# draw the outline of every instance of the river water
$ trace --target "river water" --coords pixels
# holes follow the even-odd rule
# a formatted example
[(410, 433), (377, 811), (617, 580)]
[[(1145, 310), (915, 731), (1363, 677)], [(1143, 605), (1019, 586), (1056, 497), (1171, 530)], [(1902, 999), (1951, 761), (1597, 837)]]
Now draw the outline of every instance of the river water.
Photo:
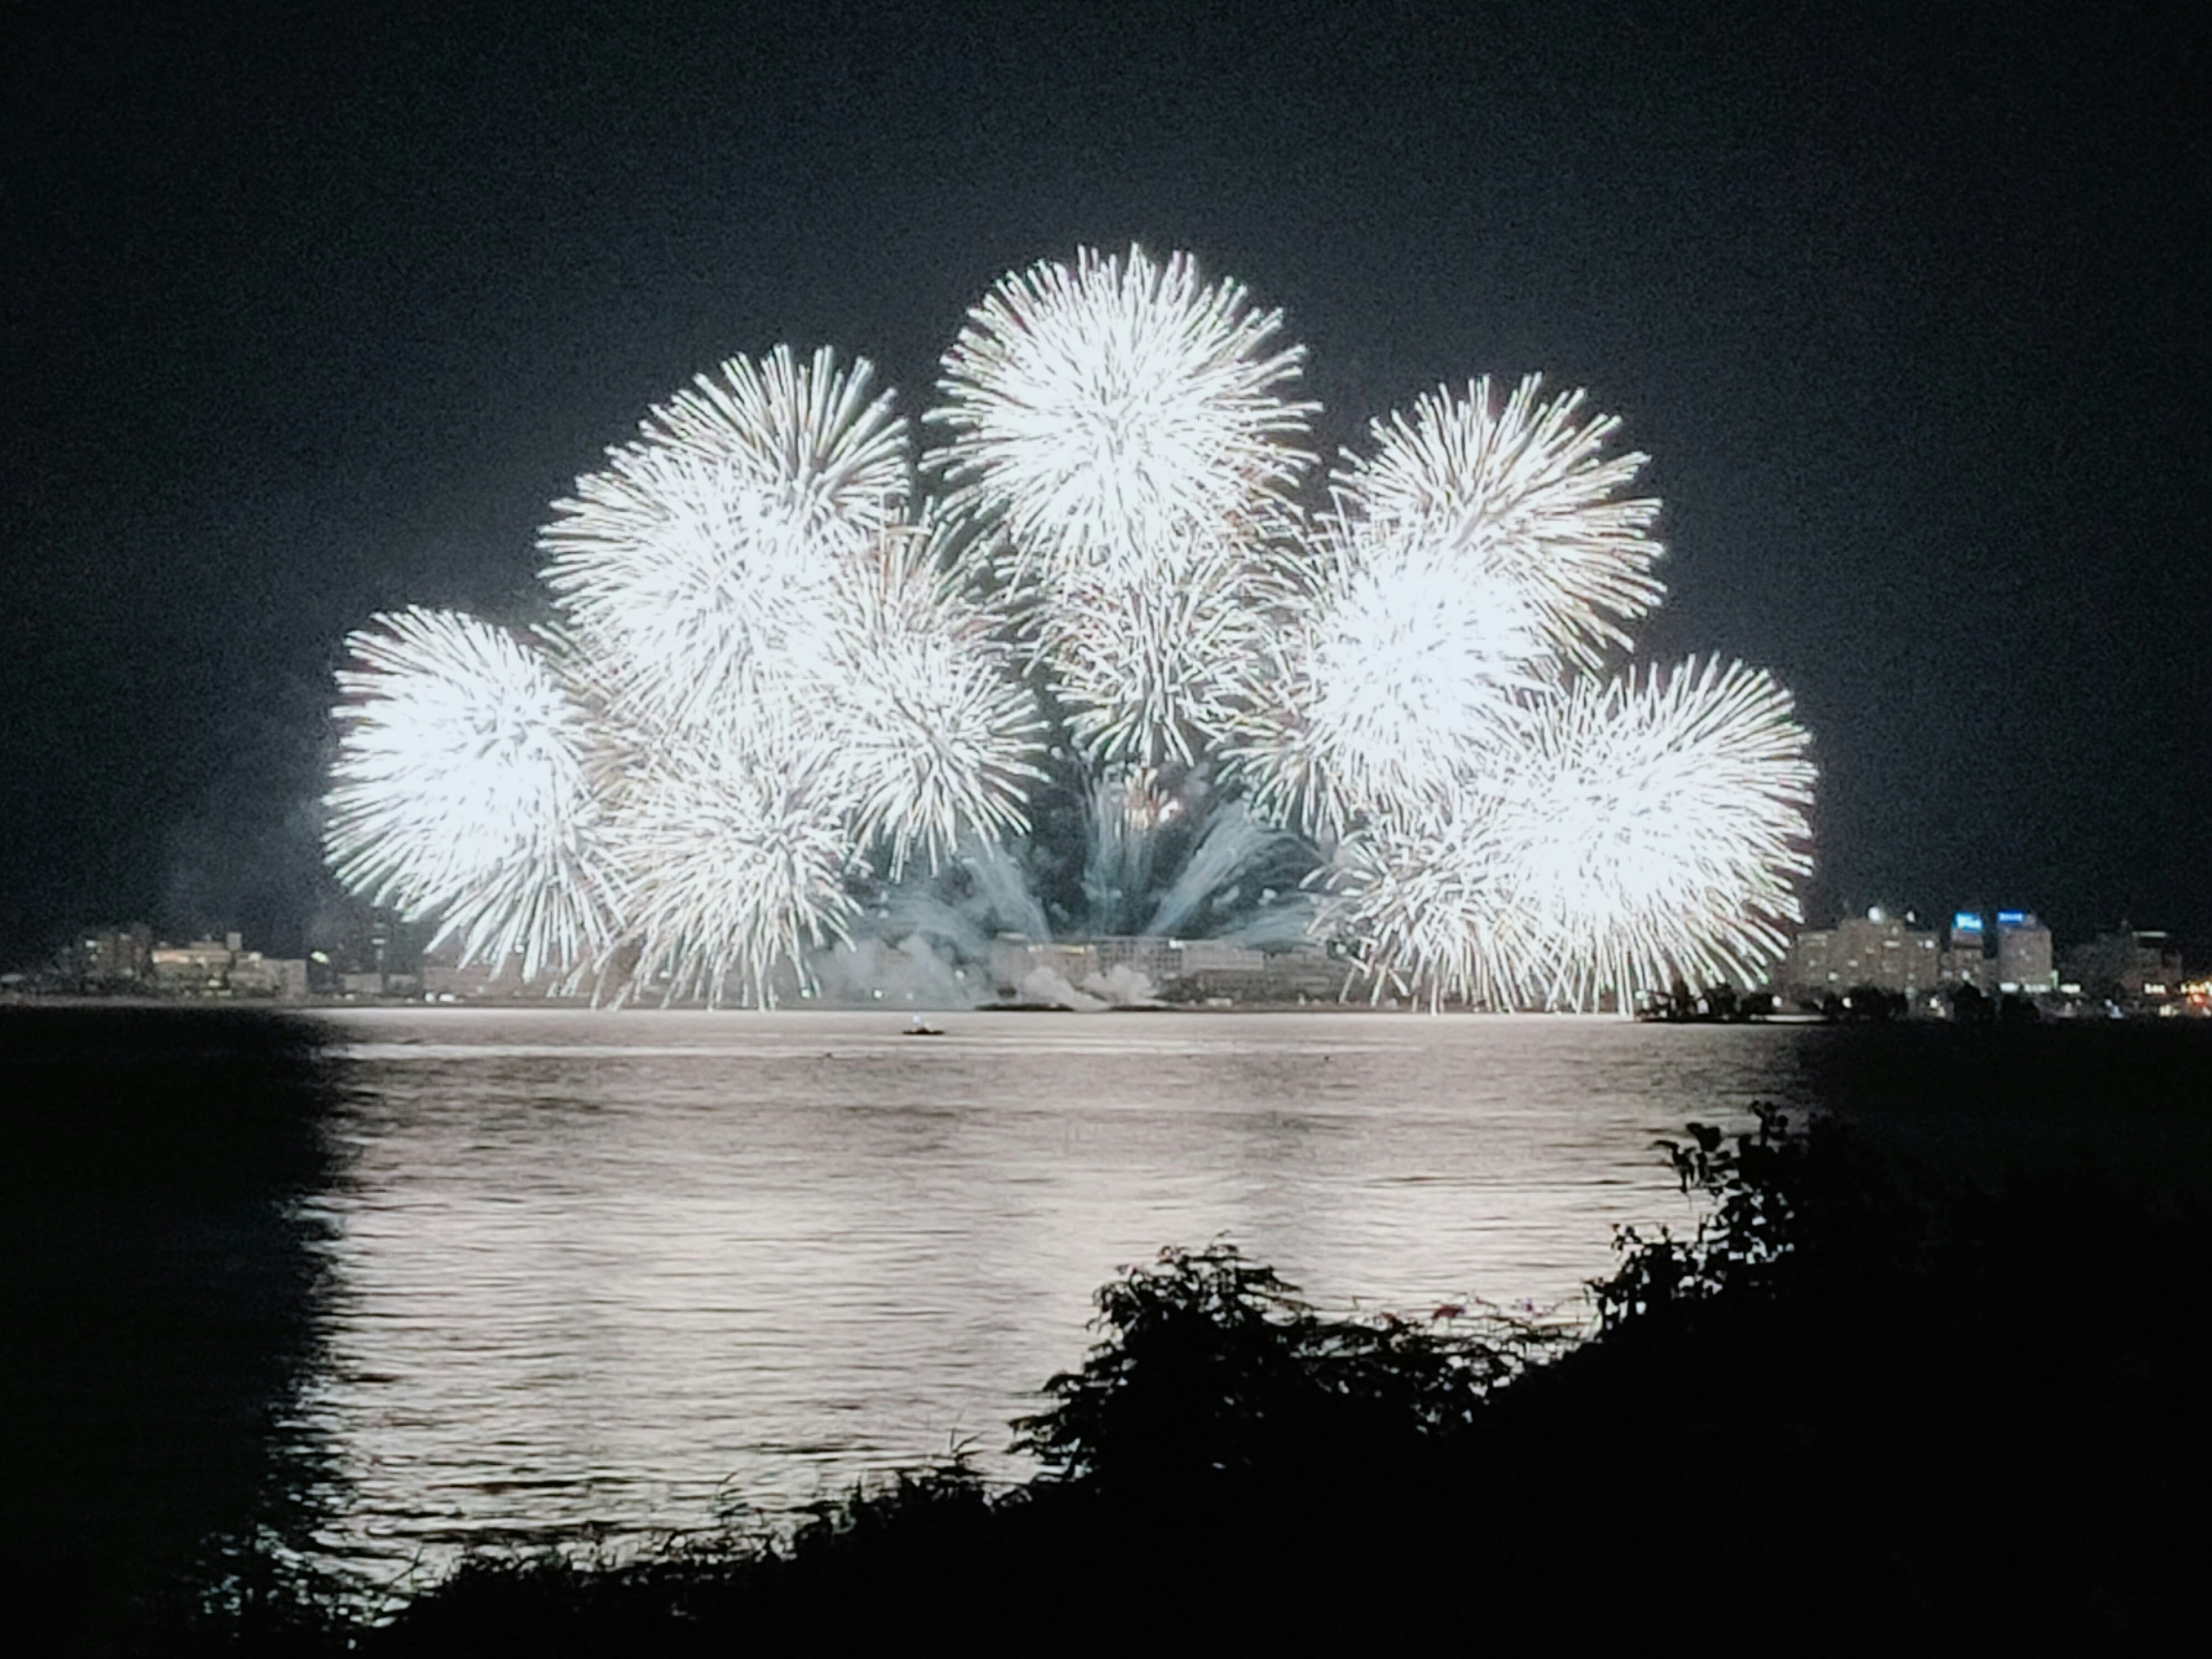
[(1392, 1013), (941, 1016), (942, 1036), (907, 1037), (897, 1015), (396, 1008), (296, 1016), (171, 1010), (0, 1010), (0, 1094), (10, 1154), (0, 1165), (0, 1293), (15, 1364), (0, 1370), (13, 1440), (0, 1495), (6, 1547), (38, 1571), (179, 1571), (202, 1540), (277, 1505), (310, 1554), (374, 1578), (441, 1569), (465, 1547), (597, 1532), (619, 1547), (728, 1519), (787, 1520), (797, 1507), (965, 1445), (992, 1475), (1018, 1479), (1007, 1419), (1039, 1407), (1038, 1384), (1084, 1356), (1092, 1291), (1123, 1265), (1224, 1237), (1286, 1275), (1323, 1310), (1430, 1310), (1476, 1299), (1582, 1319), (1583, 1282), (1608, 1270), (1615, 1225), (1694, 1224), (1655, 1141), (1694, 1119), (1741, 1126), (1753, 1101), (1853, 1111), (1915, 1149), (2003, 1149), (2078, 1133), (2151, 1170), (2212, 1170), (2212, 1030), (1647, 1027), (1603, 1018), (1426, 1018)]
[(1736, 1121), (1753, 1100), (1799, 1096), (1798, 1035), (1778, 1028), (1650, 1029), (1606, 1018), (1432, 1019), (1386, 1015), (945, 1016), (942, 1036), (908, 1038), (894, 1016), (586, 1012), (374, 1012), (332, 1017), (341, 1091), (339, 1177), (316, 1203), (331, 1267), (320, 1357), (291, 1422), (319, 1438), (336, 1482), (323, 1547), (366, 1562), (594, 1523), (619, 1538), (702, 1525), (737, 1502), (771, 1515), (966, 1443), (990, 1472), (1017, 1475), (1006, 1428), (1046, 1376), (1081, 1359), (1091, 1292), (1121, 1265), (1225, 1236), (1328, 1307), (1426, 1311), (1474, 1297), (1579, 1317), (1583, 1281), (1607, 1269), (1615, 1224), (1688, 1223), (1693, 1216), (1651, 1143), (1692, 1117)]

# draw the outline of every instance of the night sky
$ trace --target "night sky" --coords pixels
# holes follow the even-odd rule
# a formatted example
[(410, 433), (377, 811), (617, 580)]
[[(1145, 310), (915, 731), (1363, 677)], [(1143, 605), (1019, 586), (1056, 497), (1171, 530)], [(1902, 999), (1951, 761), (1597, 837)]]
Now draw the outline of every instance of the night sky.
[(2178, 9), (1909, 4), (1894, 9), (1620, 4), (1089, 9), (870, 5), (325, 8), (286, 5), (8, 8), (0, 552), (0, 966), (21, 963), (77, 923), (148, 917), (169, 933), (229, 926), (288, 951), (325, 897), (315, 819), (340, 641), (376, 610), (421, 601), (518, 621), (540, 614), (533, 539), (548, 503), (694, 372), (787, 341), (871, 356), (918, 414), (965, 308), (1006, 270), (1079, 246), (1187, 248), (1287, 313), (1331, 449), (1436, 382), (1542, 369), (1621, 415), (1665, 507), (1667, 605), (1640, 632), (1639, 655), (1721, 651), (1773, 669), (1796, 691), (1823, 773), (1809, 908), (2024, 906), (2072, 936), (2127, 918), (2212, 948), (2212, 100), (2206, 26)]

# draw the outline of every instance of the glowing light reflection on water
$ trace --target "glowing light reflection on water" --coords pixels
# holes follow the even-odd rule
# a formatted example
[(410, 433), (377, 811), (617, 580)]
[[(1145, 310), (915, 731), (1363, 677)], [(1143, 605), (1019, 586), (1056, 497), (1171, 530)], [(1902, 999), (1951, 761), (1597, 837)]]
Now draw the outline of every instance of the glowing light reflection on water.
[(1796, 1092), (1794, 1034), (1775, 1028), (1646, 1029), (1606, 1018), (1436, 1019), (1385, 1015), (945, 1016), (942, 1037), (908, 1039), (894, 1014), (732, 1014), (443, 1010), (332, 1015), (349, 1104), (336, 1129), (349, 1147), (345, 1175), (325, 1200), (334, 1274), (324, 1356), (296, 1421), (325, 1444), (341, 1480), (325, 1545), (353, 1561), (436, 1558), (462, 1542), (602, 1523), (617, 1537), (704, 1525), (733, 1497), (773, 1514), (970, 1440), (988, 1468), (1012, 1476), (1006, 1420), (1037, 1403), (1029, 1390), (1083, 1352), (1091, 1291), (1121, 1264), (1225, 1234), (1299, 1283), (1317, 1303), (1425, 1311), (1447, 1300), (1568, 1304), (1608, 1263), (1614, 1223), (1685, 1223), (1691, 1214), (1651, 1146), (1654, 1137)]

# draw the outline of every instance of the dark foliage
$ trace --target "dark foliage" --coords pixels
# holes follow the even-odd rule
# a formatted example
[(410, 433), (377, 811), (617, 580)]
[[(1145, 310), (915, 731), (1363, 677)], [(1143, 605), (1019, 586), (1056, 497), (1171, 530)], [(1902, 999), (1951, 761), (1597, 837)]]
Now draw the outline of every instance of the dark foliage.
[(1493, 1316), (1472, 1333), (1439, 1317), (1422, 1325), (1386, 1315), (1368, 1322), (1321, 1319), (1272, 1268), (1247, 1261), (1232, 1243), (1218, 1243), (1204, 1250), (1164, 1249), (1155, 1266), (1133, 1268), (1097, 1292), (1099, 1342), (1079, 1371), (1055, 1375), (1044, 1387), (1054, 1405), (1016, 1424), (1018, 1448), (1036, 1454), (1050, 1478), (1089, 1481), (1103, 1491), (1169, 1486), (1298, 1466), (1310, 1476), (1316, 1456), (1357, 1464), (1410, 1450), (1418, 1443), (1468, 1427), (1492, 1389), (1520, 1371), (1553, 1342), (1543, 1330)]

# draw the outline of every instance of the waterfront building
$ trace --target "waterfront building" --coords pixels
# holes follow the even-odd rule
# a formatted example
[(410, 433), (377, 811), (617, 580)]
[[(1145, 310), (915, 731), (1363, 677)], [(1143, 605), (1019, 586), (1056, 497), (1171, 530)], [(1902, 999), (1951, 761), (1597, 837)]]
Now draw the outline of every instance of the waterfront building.
[(1987, 953), (1987, 934), (1983, 917), (1978, 912), (1957, 912), (1951, 921), (1947, 947), (1940, 955), (1939, 982), (1947, 993), (1968, 988), (1984, 996), (1995, 995), (1996, 986), (1996, 965)]
[(1936, 932), (1916, 926), (1911, 915), (1899, 918), (1876, 906), (1863, 917), (1845, 918), (1832, 928), (1799, 933), (1779, 975), (1786, 992), (1801, 1001), (1819, 1003), (1830, 994), (1842, 996), (1858, 987), (1869, 986), (1905, 997), (1917, 1011), (1942, 985), (1942, 957)]
[(2135, 930), (2124, 922), (2118, 931), (2101, 933), (2087, 944), (2074, 947), (2064, 954), (2064, 984), (2089, 997), (2121, 1004), (2154, 1005), (2185, 996), (2184, 962), (2164, 932)]
[(1310, 943), (1270, 952), (1217, 941), (1184, 941), (1181, 946), (1181, 973), (1170, 994), (1184, 1003), (1217, 1006), (1249, 1004), (1277, 1006), (1340, 1001), (1345, 992), (1351, 965)]
[(64, 981), (82, 988), (113, 989), (142, 987), (150, 988), (154, 981), (154, 939), (149, 925), (138, 922), (112, 927), (86, 929), (76, 936), (62, 954), (60, 968)]
[(1091, 945), (1030, 939), (1024, 934), (1009, 933), (995, 936), (991, 944), (990, 972), (994, 992), (1003, 1000), (1050, 1001), (1057, 998), (1043, 993), (1057, 990), (1055, 978), (1067, 988), (1079, 988), (1084, 981), (1100, 973), (1098, 957)]
[(1158, 936), (1108, 936), (1085, 941), (1047, 942), (1010, 933), (992, 941), (989, 975), (994, 994), (1003, 1001), (1056, 1000), (1070, 990), (1119, 1002), (1157, 998), (1184, 1004), (1289, 1004), (1338, 1000), (1348, 967), (1314, 944), (1268, 951), (1220, 940), (1186, 940)]
[(1158, 936), (1105, 936), (1090, 941), (1089, 948), (1095, 958), (1094, 971), (1110, 977), (1117, 968), (1143, 975), (1157, 990), (1184, 972), (1182, 958), (1185, 947), (1171, 939)]
[(1180, 970), (1186, 975), (1260, 974), (1265, 970), (1267, 959), (1265, 953), (1253, 948), (1218, 940), (1188, 940), (1180, 942)]
[(161, 945), (152, 952), (155, 977), (161, 989), (173, 994), (204, 994), (224, 990), (234, 955), (242, 948), (242, 937), (234, 932), (222, 940), (206, 937), (179, 945)]
[(154, 982), (160, 990), (175, 995), (265, 997), (290, 1001), (305, 998), (308, 993), (308, 965), (305, 958), (273, 958), (244, 948), (242, 935), (234, 931), (220, 940), (206, 937), (181, 945), (156, 945), (151, 952)]
[(1996, 981), (2000, 994), (2036, 996), (2056, 990), (2057, 985), (2051, 933), (2033, 914), (2017, 910), (2000, 910), (1996, 916)]

